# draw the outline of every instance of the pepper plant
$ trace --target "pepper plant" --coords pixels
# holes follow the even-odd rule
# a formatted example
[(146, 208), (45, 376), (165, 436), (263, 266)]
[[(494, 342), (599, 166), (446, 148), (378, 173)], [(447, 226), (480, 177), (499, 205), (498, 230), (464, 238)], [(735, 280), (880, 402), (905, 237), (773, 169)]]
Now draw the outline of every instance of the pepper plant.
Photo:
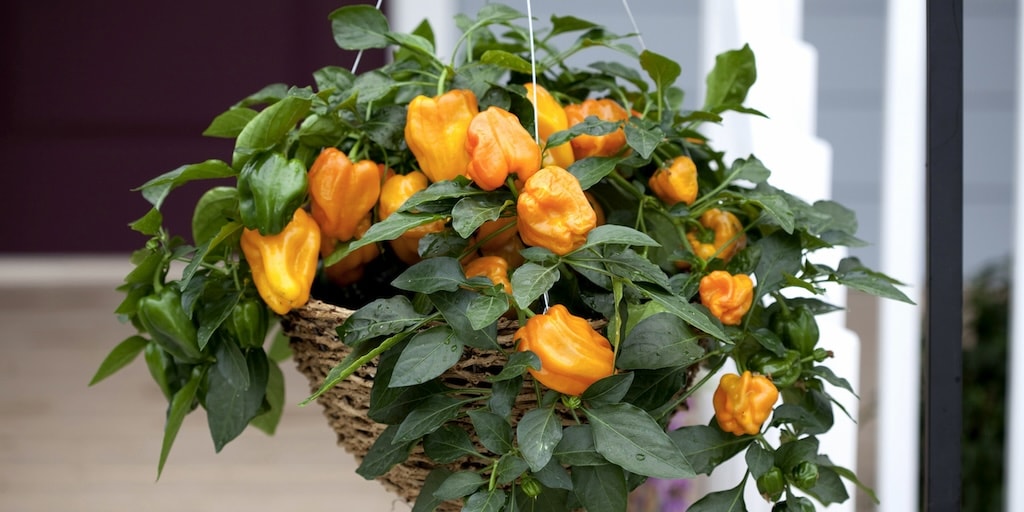
[[(664, 55), (631, 47), (625, 37), (576, 16), (556, 16), (534, 36), (522, 25), (523, 14), (504, 5), (487, 5), (475, 15), (456, 18), (464, 33), (449, 60), (437, 57), (428, 23), (409, 33), (391, 32), (385, 17), (369, 6), (347, 6), (329, 15), (336, 43), (345, 50), (393, 48), (391, 63), (358, 75), (333, 65), (315, 71), (309, 86), (272, 85), (245, 98), (214, 119), (204, 135), (235, 139), (230, 157), (186, 165), (144, 183), (139, 189), (153, 208), (131, 227), (150, 238), (135, 255), (117, 314), (139, 328), (100, 365), (94, 383), (108, 376), (141, 354), (169, 403), (159, 472), (187, 413), (203, 407), (217, 451), (251, 425), (273, 432), (284, 405), (280, 338), (266, 334), (281, 315), (300, 314), (308, 298), (335, 298), (355, 311), (336, 331), (351, 351), (306, 402), (313, 400), (371, 360), (379, 366), (368, 416), (388, 425), (359, 466), (358, 474), (371, 479), (386, 473), (420, 444), (438, 467), (423, 484), (414, 510), (431, 510), (443, 501), (460, 502), (463, 510), (625, 510), (628, 492), (649, 477), (691, 479), (744, 452), (749, 471), (732, 489), (706, 495), (691, 510), (736, 510), (749, 484), (782, 511), (846, 501), (845, 478), (859, 485), (851, 470), (834, 465), (817, 441), (835, 422), (833, 390), (855, 391), (828, 367), (830, 340), (820, 339), (816, 317), (838, 309), (816, 297), (828, 282), (907, 302), (894, 280), (846, 257), (834, 269), (810, 258), (816, 250), (860, 244), (852, 211), (832, 201), (807, 202), (769, 184), (771, 173), (754, 155), (729, 160), (700, 133), (704, 124), (721, 122), (725, 111), (763, 115), (744, 103), (756, 76), (754, 54), (748, 46), (721, 54), (707, 77), (707, 96), (699, 110), (683, 110), (679, 65)], [(188, 182), (217, 179), (196, 205), (190, 239), (174, 236), (163, 227), (160, 207), (171, 190)], [(730, 368), (714, 396), (715, 419), (667, 431), (668, 419), (721, 370)], [(468, 353), (488, 353), (504, 361), (503, 370), (472, 390), (451, 385), (443, 376)], [(611, 48), (633, 64), (596, 60), (581, 69), (568, 60), (592, 47)], [(520, 392), (537, 393), (538, 404), (525, 412), (513, 407)], [(448, 462), (472, 460), (478, 469), (451, 471)], [(515, 328), (511, 343), (499, 343), (498, 326)], [(764, 435), (771, 430), (782, 432), (777, 443)]]

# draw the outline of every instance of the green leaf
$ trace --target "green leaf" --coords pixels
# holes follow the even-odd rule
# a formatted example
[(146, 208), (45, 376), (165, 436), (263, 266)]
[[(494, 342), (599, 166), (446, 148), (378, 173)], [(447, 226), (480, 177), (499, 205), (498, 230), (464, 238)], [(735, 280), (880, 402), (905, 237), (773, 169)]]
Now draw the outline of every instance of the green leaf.
[(436, 430), (446, 422), (457, 417), (460, 409), (465, 401), (442, 395), (434, 395), (425, 400), (407, 416), (400, 425), (393, 442), (402, 443), (420, 438)]
[(251, 425), (259, 429), (269, 435), (274, 435), (283, 413), (283, 409), (285, 397), (285, 382), (283, 373), (277, 363), (271, 359), (270, 361), (265, 399), (268, 407), (266, 411), (258, 415), (251, 421)]
[(760, 160), (751, 155), (748, 159), (736, 159), (733, 163), (730, 169), (730, 178), (733, 180), (745, 180), (756, 184), (764, 182), (770, 177), (771, 173), (763, 164)]
[(293, 96), (289, 96), (261, 110), (245, 127), (237, 137), (232, 159), (232, 168), (241, 169), (255, 153), (269, 149), (278, 144), (288, 132), (295, 128), (296, 124), (308, 114), (312, 103), (310, 99)]
[(503, 417), (491, 412), (477, 409), (469, 411), (469, 415), (471, 419), (478, 438), (481, 444), (495, 454), (504, 454), (509, 452), (512, 448), (512, 429), (507, 420)]
[(628, 146), (636, 151), (641, 158), (648, 159), (662, 141), (666, 140), (664, 132), (657, 124), (652, 121), (644, 119), (631, 118), (624, 126), (624, 133)]
[(745, 460), (753, 478), (757, 479), (762, 475), (767, 472), (775, 465), (773, 453), (763, 448), (755, 442), (747, 449)]
[(568, 472), (559, 463), (555, 458), (552, 458), (546, 466), (540, 470), (533, 472), (534, 477), (546, 487), (553, 489), (573, 490), (572, 482)]
[(398, 212), (409, 212), (419, 210), (426, 210), (436, 206), (440, 209), (450, 211), (459, 199), (472, 196), (479, 196), (494, 193), (484, 191), (472, 186), (469, 180), (458, 176), (455, 180), (446, 180), (434, 183), (425, 189), (415, 193), (403, 203)]
[(169, 405), (159, 461), (157, 478), (159, 479), (171, 449), (185, 417), (192, 410), (196, 394), (204, 373), (197, 368), (193, 370), (192, 374), (187, 383), (175, 393)]
[(400, 295), (389, 298), (374, 300), (353, 313), (337, 330), (339, 338), (342, 342), (351, 347), (357, 347), (367, 340), (382, 336), (386, 336), (401, 332), (424, 321), (426, 317), (417, 313), (409, 299)]
[(530, 62), (514, 54), (501, 50), (486, 50), (480, 57), (480, 62), (487, 64), (491, 64), (515, 72), (529, 74), (533, 71)]
[(507, 5), (496, 3), (491, 4), (487, 4), (480, 8), (477, 14), (477, 24), (486, 25), (502, 22), (513, 21), (524, 17), (523, 13)]
[(828, 465), (822, 464), (819, 460), (819, 471), (822, 467), (826, 467), (837, 473), (840, 476), (850, 481), (869, 496), (876, 505), (880, 503), (880, 502), (874, 490), (862, 483), (856, 476), (853, 471), (844, 467), (833, 465)]
[(681, 68), (679, 64), (669, 58), (645, 49), (640, 53), (639, 60), (640, 65), (649, 75), (659, 91), (664, 91), (674, 83), (681, 73)]
[(435, 257), (422, 260), (407, 269), (394, 279), (391, 284), (395, 287), (404, 290), (428, 294), (440, 291), (454, 292), (467, 282), (459, 261), (450, 257)]
[(494, 413), (506, 418), (510, 418), (512, 409), (523, 386), (524, 379), (520, 376), (493, 382), (491, 386), (491, 395), (487, 402), (487, 407)]
[(760, 328), (750, 331), (750, 335), (765, 349), (770, 351), (778, 357), (782, 357), (786, 355), (787, 349), (777, 334), (769, 329), (765, 328)]
[(559, 16), (553, 14), (550, 19), (551, 23), (551, 28), (549, 37), (564, 33), (579, 31), (589, 30), (593, 28), (598, 28), (599, 26), (592, 22), (572, 16)]
[(473, 493), (487, 482), (485, 479), (477, 473), (469, 471), (459, 471), (449, 475), (439, 487), (434, 491), (434, 496), (443, 500), (454, 500)]
[(470, 303), (467, 313), (471, 326), (475, 330), (483, 329), (494, 323), (504, 314), (509, 310), (510, 305), (509, 296), (502, 292), (502, 293), (482, 295), (475, 297)]
[(750, 88), (756, 80), (756, 67), (754, 55), (748, 44), (741, 49), (724, 52), (716, 57), (715, 66), (706, 78), (706, 96), (703, 110), (716, 113), (724, 111), (726, 105), (742, 105)]
[(811, 435), (822, 434), (832, 428), (834, 421), (831, 399), (821, 391), (809, 389), (800, 395), (798, 403), (784, 403), (778, 406), (773, 413), (772, 426), (786, 423), (791, 424), (796, 432)]
[(832, 369), (826, 366), (817, 365), (809, 369), (805, 370), (808, 373), (824, 380), (834, 386), (839, 387), (848, 391), (855, 396), (859, 398), (855, 390), (847, 379), (835, 375)]
[(696, 473), (701, 474), (711, 474), (715, 467), (739, 453), (753, 442), (754, 438), (750, 436), (737, 436), (729, 432), (722, 431), (718, 426), (716, 421), (712, 420), (710, 425), (700, 425), (688, 426), (669, 432), (669, 436), (679, 447), (693, 466)]
[(250, 378), (248, 366), (245, 355), (234, 342), (223, 341), (217, 344), (215, 369), (226, 382), (231, 386), (239, 390), (247, 390), (250, 386)]
[(605, 259), (605, 265), (608, 271), (633, 283), (644, 282), (655, 284), (666, 290), (670, 289), (669, 279), (662, 269), (648, 259), (641, 256), (631, 249), (627, 249), (608, 255)]
[(911, 299), (893, 285), (899, 282), (879, 272), (873, 271), (862, 264), (857, 257), (848, 257), (841, 260), (835, 273), (834, 281), (840, 284), (883, 298), (891, 299), (910, 304), (915, 304)]
[(636, 474), (661, 478), (690, 478), (696, 474), (685, 456), (653, 418), (644, 410), (627, 403), (621, 403), (585, 409), (593, 428), (595, 448), (605, 458), (626, 470)]
[(362, 50), (374, 48), (385, 48), (389, 43), (388, 35), (389, 31), (388, 20), (382, 12), (370, 5), (350, 5), (338, 9), (330, 13), (329, 17), (335, 42), (341, 49), (350, 50)]
[(604, 465), (609, 462), (595, 449), (593, 429), (591, 425), (584, 424), (570, 426), (563, 429), (562, 439), (555, 447), (554, 456), (562, 465), (574, 467)]
[(761, 207), (763, 216), (767, 218), (772, 223), (776, 224), (787, 233), (792, 233), (796, 228), (796, 224), (795, 215), (790, 207), (789, 202), (776, 194), (763, 192), (763, 187), (759, 187), (747, 193), (746, 198), (752, 203)]
[(497, 329), (495, 323), (482, 329), (474, 329), (467, 313), (469, 306), (478, 295), (474, 292), (463, 289), (453, 292), (435, 292), (428, 296), (430, 301), (444, 317), (462, 343), (471, 347), (488, 350), (500, 348), (497, 342)]
[(416, 441), (409, 441), (402, 443), (395, 443), (394, 439), (398, 430), (398, 425), (390, 425), (381, 433), (373, 444), (356, 470), (357, 474), (368, 480), (372, 480), (385, 474), (394, 466), (405, 461), (408, 457)]
[(473, 196), (465, 197), (458, 201), (451, 210), (452, 220), (452, 226), (461, 237), (468, 238), (485, 222), (497, 220), (505, 208), (512, 204), (512, 200), (504, 194), (492, 194), (485, 196)]
[[(676, 367), (651, 370), (633, 370), (634, 377), (632, 385), (624, 400), (651, 412), (653, 417), (662, 418), (675, 411), (675, 407), (673, 399), (687, 383), (687, 368)], [(670, 407), (669, 411), (661, 410), (665, 407)]]
[(420, 35), (395, 32), (390, 32), (388, 35), (389, 40), (404, 49), (436, 61), (434, 42)]
[(616, 366), (623, 369), (650, 369), (689, 366), (704, 357), (704, 349), (699, 345), (700, 335), (693, 332), (682, 318), (670, 313), (657, 313), (644, 319), (626, 334), (621, 346)]
[[(616, 166), (625, 159), (622, 157), (588, 157), (583, 159), (575, 161), (567, 170), (577, 178), (580, 183), (582, 189), (587, 190), (616, 169)], [(550, 137), (547, 144), (550, 146), (555, 146)]]
[(513, 290), (513, 298), (520, 308), (526, 308), (546, 292), (558, 281), (560, 274), (557, 266), (546, 267), (527, 261), (513, 272), (510, 280)]
[(150, 341), (138, 335), (134, 335), (127, 338), (113, 348), (103, 361), (90, 381), (89, 386), (96, 384), (108, 377), (129, 364), (143, 351)]
[(217, 160), (207, 160), (203, 162), (186, 165), (177, 168), (150, 180), (134, 190), (141, 191), (143, 197), (152, 204), (158, 210), (170, 192), (174, 189), (186, 183), (197, 180), (224, 178), (237, 176), (237, 171), (223, 161)]
[(529, 468), (528, 463), (522, 458), (512, 453), (505, 453), (498, 461), (495, 467), (495, 480), (498, 485), (502, 485), (507, 484), (517, 479), (525, 473)]
[[(447, 388), (438, 381), (432, 381), (423, 385), (397, 388), (390, 385), (398, 361), (404, 349), (409, 344), (403, 341), (380, 355), (377, 364), (377, 368), (370, 394), (370, 406), (366, 416), (379, 423), (388, 424), (401, 423), (409, 413), (423, 401), (431, 395), (445, 392)], [(404, 333), (400, 336), (409, 336)]]
[(729, 337), (724, 331), (719, 321), (711, 315), (704, 307), (692, 304), (678, 297), (661, 292), (657, 292), (644, 289), (642, 293), (664, 307), (666, 311), (680, 317), (690, 325), (717, 339), (728, 341)]
[(458, 362), (462, 355), (464, 346), (449, 326), (445, 325), (439, 325), (417, 333), (403, 350), (395, 366), (394, 373), (389, 384), (390, 387), (401, 387), (421, 384), (439, 376)]
[(533, 352), (527, 351), (522, 352), (515, 352), (509, 355), (508, 361), (498, 375), (488, 379), (492, 382), (497, 382), (511, 379), (523, 375), (529, 368), (540, 369), (541, 364), (539, 359)]
[(200, 197), (195, 206), (191, 224), (192, 230), (193, 243), (200, 246), (216, 236), (224, 226), (234, 219), (238, 219), (239, 197), (237, 189), (233, 187), (220, 186), (209, 189)]
[(553, 408), (538, 408), (526, 412), (520, 420), (516, 428), (516, 435), (521, 453), (532, 471), (539, 471), (547, 465), (553, 456), (554, 450), (562, 438), (562, 428), (561, 417), (555, 414)]
[(391, 215), (384, 220), (373, 224), (366, 232), (363, 237), (346, 244), (339, 244), (337, 248), (330, 256), (323, 259), (323, 266), (330, 266), (340, 261), (346, 256), (359, 248), (376, 243), (396, 239), (410, 229), (436, 221), (444, 219), (444, 215), (439, 214), (398, 212)]
[(353, 90), (357, 95), (357, 99), (358, 103), (363, 104), (374, 102), (383, 98), (393, 91), (397, 84), (391, 77), (379, 70), (374, 70), (358, 75), (354, 81)]
[(258, 230), (262, 235), (274, 235), (279, 233), (292, 221), (296, 212), (306, 200), (308, 187), (307, 171), (304, 163), (279, 152), (273, 152), (262, 154), (250, 160), (243, 166), (237, 182), (239, 201), (239, 216), (246, 228)]
[(785, 472), (789, 472), (799, 464), (804, 461), (814, 461), (817, 456), (819, 447), (819, 443), (817, 439), (813, 437), (807, 437), (801, 439), (786, 443), (782, 445), (777, 449), (774, 457), (775, 465), (779, 467)]
[(452, 473), (449, 469), (442, 467), (435, 467), (427, 476), (424, 481), (419, 494), (413, 507), (411, 512), (433, 512), (444, 500), (436, 497), (435, 493), (443, 483)]
[(191, 281), (209, 254), (217, 247), (236, 236), (241, 232), (243, 227), (241, 223), (237, 222), (231, 222), (222, 226), (215, 236), (202, 244), (196, 251), (188, 265), (184, 268), (179, 285), (180, 290), (183, 291), (187, 289)]
[(266, 354), (261, 350), (252, 350), (245, 356), (250, 385), (244, 389), (234, 385), (224, 377), (220, 369), (207, 372), (207, 388), (204, 402), (207, 412), (208, 425), (215, 447), (215, 451), (219, 453), (226, 444), (238, 436), (259, 412), (264, 399), (269, 372)]
[(806, 490), (807, 494), (813, 497), (826, 506), (835, 503), (842, 503), (849, 499), (849, 495), (838, 473), (829, 467), (820, 465), (818, 467), (818, 480), (812, 488)]
[(624, 398), (633, 382), (634, 374), (630, 372), (613, 375), (603, 378), (595, 382), (585, 390), (582, 396), (583, 400), (592, 406), (601, 406), (614, 404), (620, 402)]
[(153, 207), (142, 217), (128, 225), (132, 230), (136, 231), (144, 235), (151, 236), (157, 235), (162, 227), (163, 217), (157, 207)]
[(757, 284), (753, 301), (756, 305), (765, 295), (778, 291), (785, 282), (785, 274), (795, 275), (799, 272), (802, 260), (802, 248), (799, 236), (777, 232), (757, 242), (761, 253), (755, 272)]
[(746, 479), (744, 479), (738, 486), (729, 490), (713, 492), (706, 495), (691, 506), (687, 512), (746, 512), (746, 505), (744, 499), (744, 490)]
[(205, 136), (223, 138), (234, 138), (238, 136), (244, 128), (259, 112), (250, 108), (242, 107), (234, 107), (215, 117), (209, 126), (201, 133)]
[(612, 464), (602, 464), (604, 465), (574, 467), (571, 476), (575, 496), (588, 512), (620, 512), (627, 509), (627, 502), (628, 490), (625, 475), (622, 468)]
[(453, 425), (445, 425), (423, 438), (424, 453), (438, 464), (447, 464), (468, 456), (476, 456), (478, 452), (467, 432), (461, 428)]
[(485, 490), (479, 491), (469, 497), (460, 512), (497, 512), (501, 511), (506, 500), (506, 494), (501, 488), (495, 488), (491, 490)]
[(642, 232), (626, 226), (611, 224), (606, 224), (597, 227), (592, 230), (588, 234), (586, 243), (574, 252), (581, 252), (599, 245), (608, 245), (619, 244), (631, 246), (648, 247), (657, 247), (661, 245), (648, 235)]
[(236, 305), (243, 294), (243, 290), (235, 290), (211, 300), (204, 298), (204, 307), (198, 311), (198, 319), (200, 323), (197, 333), (197, 342), (200, 350), (205, 348), (214, 332), (218, 329), (231, 314), (233, 309)]
[(332, 90), (339, 92), (346, 91), (351, 88), (355, 78), (351, 71), (342, 67), (328, 65), (314, 72), (313, 75), (318, 91)]

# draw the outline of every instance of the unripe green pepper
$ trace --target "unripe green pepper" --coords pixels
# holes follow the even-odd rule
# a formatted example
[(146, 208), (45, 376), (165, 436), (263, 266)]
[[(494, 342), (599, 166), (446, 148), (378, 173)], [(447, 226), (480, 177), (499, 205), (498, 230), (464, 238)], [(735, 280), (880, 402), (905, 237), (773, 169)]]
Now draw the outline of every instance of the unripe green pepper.
[(784, 356), (778, 357), (769, 352), (761, 352), (750, 357), (747, 362), (747, 369), (770, 377), (775, 385), (780, 388), (792, 386), (800, 377), (802, 372), (801, 353), (796, 350), (787, 350)]
[(803, 497), (792, 497), (786, 500), (777, 503), (772, 507), (772, 512), (815, 512), (815, 505), (808, 499)]
[(202, 357), (198, 344), (197, 330), (190, 317), (183, 309), (181, 296), (176, 286), (171, 285), (165, 287), (160, 291), (139, 300), (138, 315), (143, 326), (150, 335), (151, 339), (173, 357), (181, 362), (192, 363), (200, 361)]
[(265, 340), (268, 328), (268, 317), (267, 308), (262, 301), (254, 297), (241, 299), (233, 309), (231, 314), (225, 323), (229, 332), (235, 337), (241, 348), (258, 348), (262, 346)]
[(535, 498), (542, 492), (543, 488), (541, 484), (535, 479), (531, 477), (525, 477), (521, 483), (521, 487), (523, 491), (528, 497)]
[(819, 338), (819, 329), (813, 313), (805, 306), (788, 309), (783, 305), (782, 309), (774, 316), (772, 328), (780, 337), (787, 347), (797, 350), (804, 355), (812, 355)]
[(283, 230), (292, 219), (294, 213), (305, 201), (308, 184), (307, 172), (303, 163), (296, 159), (288, 159), (281, 153), (268, 153), (249, 160), (243, 167), (238, 178), (239, 209), (242, 222), (246, 228), (257, 231), (264, 236), (275, 235)]
[(144, 349), (144, 358), (150, 373), (152, 377), (169, 402), (172, 398), (176, 390), (172, 389), (170, 384), (173, 378), (174, 364), (172, 358), (160, 346), (151, 341)]
[(786, 485), (784, 476), (782, 470), (778, 467), (773, 466), (770, 470), (766, 472), (756, 479), (756, 483), (758, 491), (767, 501), (773, 502), (778, 501), (782, 495)]
[(818, 467), (815, 463), (808, 461), (803, 461), (792, 469), (790, 477), (790, 481), (797, 487), (803, 490), (811, 489), (817, 482), (819, 475)]

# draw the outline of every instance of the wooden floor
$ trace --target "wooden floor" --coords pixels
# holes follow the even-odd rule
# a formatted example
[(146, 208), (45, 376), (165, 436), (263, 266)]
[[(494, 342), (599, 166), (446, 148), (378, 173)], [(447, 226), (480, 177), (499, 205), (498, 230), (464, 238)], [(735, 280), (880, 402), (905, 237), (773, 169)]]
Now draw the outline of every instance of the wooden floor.
[(0, 512), (68, 511), (87, 512), (137, 511), (245, 512), (320, 511), (406, 511), (411, 508), (355, 474), (353, 459), (336, 444), (318, 406), (300, 407), (296, 405), (308, 392), (307, 382), (293, 367), (285, 365), (288, 405), (276, 437), (251, 429), (216, 455), (207, 430), (205, 415), (200, 411), (187, 417), (160, 481), (155, 481), (166, 404), (140, 359), (117, 375), (91, 388), (87, 385), (98, 364), (115, 344), (134, 332), (129, 326), (119, 324), (112, 312), (121, 298), (110, 284), (77, 283), (70, 287), (30, 286), (0, 282), (0, 322), (6, 335), (0, 344)]

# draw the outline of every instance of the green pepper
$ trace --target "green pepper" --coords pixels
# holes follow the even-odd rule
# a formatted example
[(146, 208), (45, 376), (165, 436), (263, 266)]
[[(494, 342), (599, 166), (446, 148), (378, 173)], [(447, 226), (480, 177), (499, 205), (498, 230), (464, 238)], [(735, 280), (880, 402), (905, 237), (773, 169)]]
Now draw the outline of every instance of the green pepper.
[(183, 309), (181, 296), (176, 286), (170, 285), (164, 287), (161, 291), (140, 299), (138, 309), (138, 316), (144, 328), (150, 335), (152, 340), (177, 360), (188, 363), (194, 363), (200, 361), (202, 357), (198, 344), (197, 330), (191, 318)]
[(267, 308), (262, 301), (254, 297), (240, 299), (225, 323), (229, 333), (233, 335), (238, 342), (241, 348), (257, 348), (262, 346), (265, 340), (268, 328), (268, 317)]
[(784, 356), (778, 357), (771, 353), (766, 351), (761, 352), (750, 357), (746, 364), (749, 370), (771, 377), (774, 384), (779, 388), (789, 387), (799, 379), (802, 373), (801, 353), (796, 350), (787, 350)]
[(809, 499), (802, 497), (791, 497), (788, 499), (777, 503), (772, 507), (772, 512), (815, 512), (815, 505)]
[(802, 305), (794, 308), (787, 308), (785, 304), (780, 303), (781, 308), (772, 319), (772, 328), (780, 337), (787, 347), (797, 350), (803, 355), (811, 355), (819, 339), (819, 329), (814, 315), (808, 307)]
[(524, 493), (529, 497), (534, 498), (541, 494), (543, 487), (535, 478), (531, 477), (524, 477), (521, 483), (521, 487)]
[(803, 490), (807, 490), (813, 487), (817, 482), (819, 475), (818, 467), (815, 463), (808, 461), (801, 462), (791, 470), (790, 480), (794, 485)]
[(238, 178), (239, 209), (242, 222), (247, 229), (259, 231), (264, 236), (275, 235), (282, 231), (291, 220), (296, 210), (301, 207), (306, 198), (308, 182), (305, 166), (300, 160), (287, 158), (279, 153), (268, 153), (248, 161), (243, 167)]
[(774, 502), (779, 500), (785, 488), (785, 478), (781, 469), (774, 465), (772, 468), (757, 478), (756, 483), (758, 491), (767, 501)]
[(154, 342), (150, 342), (144, 349), (144, 358), (151, 375), (169, 402), (172, 398), (176, 390), (172, 389), (171, 384), (174, 378), (173, 373), (175, 369), (173, 361), (169, 355), (158, 345)]

